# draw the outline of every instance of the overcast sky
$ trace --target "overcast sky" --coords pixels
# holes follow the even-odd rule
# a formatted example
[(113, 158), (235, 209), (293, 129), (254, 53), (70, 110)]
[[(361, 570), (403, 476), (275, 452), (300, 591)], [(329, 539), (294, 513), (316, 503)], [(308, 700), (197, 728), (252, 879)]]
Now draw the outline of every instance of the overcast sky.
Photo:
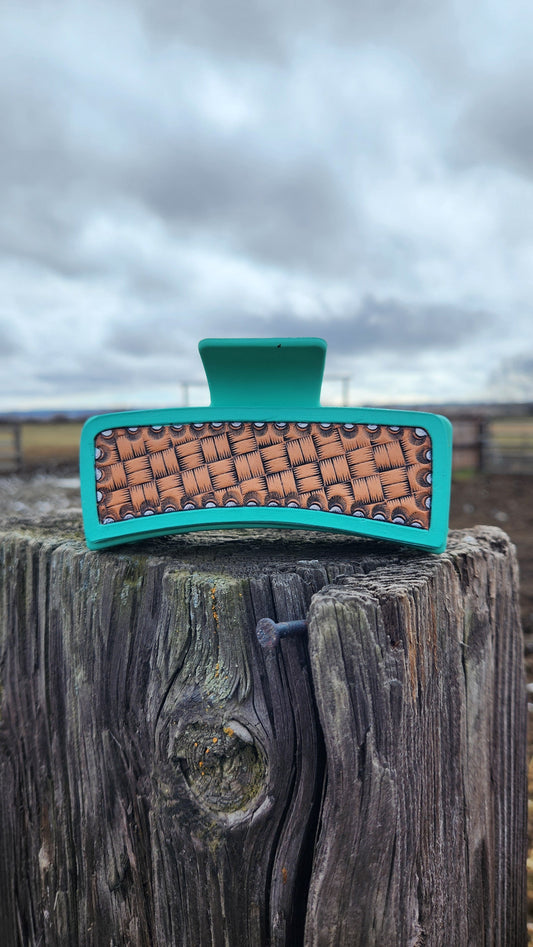
[[(204, 377), (196, 345), (205, 336), (319, 335), (328, 341), (327, 375), (349, 375), (354, 403), (533, 399), (533, 13), (529, 0), (456, 0), (191, 0), (0, 0), (2, 20), (0, 166), (0, 307), (1, 409), (180, 405), (182, 381)], [(331, 380), (325, 392), (329, 401), (340, 396), (340, 383)], [(204, 404), (208, 395), (199, 388), (190, 398)]]

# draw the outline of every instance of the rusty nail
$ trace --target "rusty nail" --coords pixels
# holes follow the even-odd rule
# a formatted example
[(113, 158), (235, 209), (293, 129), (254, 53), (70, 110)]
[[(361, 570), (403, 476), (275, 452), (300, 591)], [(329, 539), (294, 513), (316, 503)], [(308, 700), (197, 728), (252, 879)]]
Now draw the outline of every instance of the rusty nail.
[(299, 634), (303, 634), (307, 632), (308, 626), (306, 620), (297, 620), (277, 623), (269, 618), (263, 618), (258, 621), (256, 628), (256, 635), (261, 646), (266, 649), (271, 649), (276, 646), (280, 638)]

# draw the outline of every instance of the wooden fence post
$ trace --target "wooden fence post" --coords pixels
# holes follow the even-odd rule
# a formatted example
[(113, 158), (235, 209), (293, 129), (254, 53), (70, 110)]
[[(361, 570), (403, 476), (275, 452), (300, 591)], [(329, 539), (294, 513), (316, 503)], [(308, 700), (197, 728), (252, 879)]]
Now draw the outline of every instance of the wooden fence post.
[[(0, 537), (0, 943), (8, 945), (236, 947), (362, 945), (449, 947), (525, 945), (526, 715), (514, 550), (504, 533), (489, 527), (451, 534), (447, 552), (439, 557), (349, 537), (243, 531), (175, 537), (99, 553), (86, 550), (76, 518), (7, 528)], [(261, 617), (308, 620), (308, 637), (283, 638), (276, 648), (262, 650), (254, 627)]]
[(19, 421), (9, 422), (0, 420), (0, 473), (13, 472), (18, 473), (22, 468), (23, 461), (22, 444), (22, 425)]

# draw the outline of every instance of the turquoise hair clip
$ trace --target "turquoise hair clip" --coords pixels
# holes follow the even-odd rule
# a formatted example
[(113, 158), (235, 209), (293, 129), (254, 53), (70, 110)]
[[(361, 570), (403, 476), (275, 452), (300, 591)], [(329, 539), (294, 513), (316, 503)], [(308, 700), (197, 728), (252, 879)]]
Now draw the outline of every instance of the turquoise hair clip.
[(98, 549), (163, 534), (232, 527), (280, 527), (351, 533), (409, 544), (436, 552), (444, 551), (447, 537), (451, 473), (451, 423), (444, 417), (430, 413), (372, 408), (322, 407), (319, 403), (327, 344), (319, 338), (295, 339), (207, 339), (198, 344), (211, 394), (211, 406), (117, 412), (90, 418), (81, 431), (80, 466), (83, 519), (88, 547)]

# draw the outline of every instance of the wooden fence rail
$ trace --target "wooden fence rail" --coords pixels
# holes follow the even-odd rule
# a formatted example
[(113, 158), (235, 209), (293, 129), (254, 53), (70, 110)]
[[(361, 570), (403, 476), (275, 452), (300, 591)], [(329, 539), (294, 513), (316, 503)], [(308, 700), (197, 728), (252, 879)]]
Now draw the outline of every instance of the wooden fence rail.
[(493, 409), (482, 413), (445, 412), (452, 422), (453, 428), (453, 470), (469, 469), (484, 473), (507, 472), (533, 473), (533, 410), (512, 413)]
[(22, 425), (17, 422), (13, 423), (0, 423), (0, 473), (9, 472), (19, 472), (22, 468), (23, 464), (22, 447)]

